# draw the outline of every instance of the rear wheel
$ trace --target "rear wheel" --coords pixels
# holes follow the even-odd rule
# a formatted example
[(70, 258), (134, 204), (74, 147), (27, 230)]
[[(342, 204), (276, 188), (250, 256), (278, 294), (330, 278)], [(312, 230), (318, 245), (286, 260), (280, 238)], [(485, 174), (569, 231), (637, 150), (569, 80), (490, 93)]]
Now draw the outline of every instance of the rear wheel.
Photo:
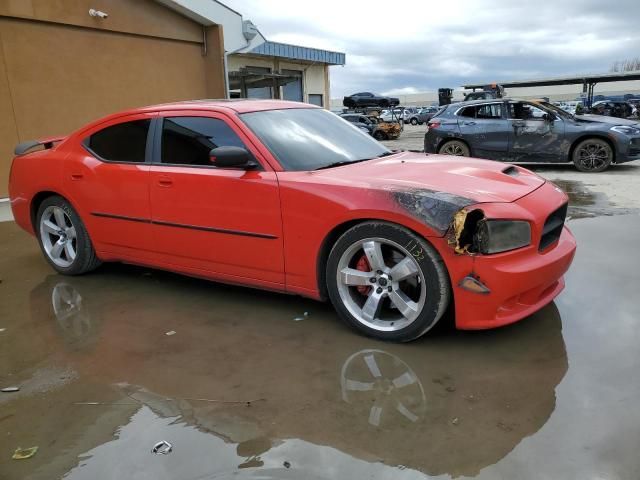
[(442, 145), (438, 151), (439, 154), (458, 156), (462, 156), (469, 157), (470, 153), (469, 147), (463, 142), (458, 140), (453, 140), (447, 142)]
[(330, 298), (340, 317), (348, 324), (366, 335), (383, 340), (406, 342), (421, 336), (434, 326), (443, 314), (450, 300), (450, 289), (448, 276), (443, 261), (435, 249), (419, 236), (399, 226), (383, 222), (367, 222), (355, 226), (340, 237), (331, 251), (326, 268), (327, 287)]
[(37, 235), (41, 248), (46, 259), (56, 271), (63, 274), (76, 275), (88, 272), (98, 267), (102, 262), (97, 258), (88, 234), (80, 218), (68, 201), (59, 196), (51, 196), (43, 201), (38, 210), (36, 220)]
[(418, 120), (414, 117), (415, 118), (411, 118), (410, 123), (415, 126), (416, 125), (418, 125)]
[(581, 141), (574, 149), (572, 157), (573, 162), (577, 169), (583, 172), (590, 172), (595, 173), (604, 171), (612, 163), (614, 154), (612, 149), (608, 142), (597, 138), (592, 138)]

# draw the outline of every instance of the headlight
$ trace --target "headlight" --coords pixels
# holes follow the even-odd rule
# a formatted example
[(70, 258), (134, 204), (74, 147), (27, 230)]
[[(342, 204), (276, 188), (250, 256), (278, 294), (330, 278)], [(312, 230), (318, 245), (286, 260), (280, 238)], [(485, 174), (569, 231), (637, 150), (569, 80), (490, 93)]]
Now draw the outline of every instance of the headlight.
[(530, 224), (525, 221), (501, 220), (488, 220), (479, 222), (475, 236), (475, 243), (480, 253), (489, 254), (503, 252), (527, 246), (531, 243), (531, 231)]
[(640, 129), (630, 126), (615, 126), (610, 128), (611, 131), (613, 131), (627, 135), (636, 135), (640, 134)]

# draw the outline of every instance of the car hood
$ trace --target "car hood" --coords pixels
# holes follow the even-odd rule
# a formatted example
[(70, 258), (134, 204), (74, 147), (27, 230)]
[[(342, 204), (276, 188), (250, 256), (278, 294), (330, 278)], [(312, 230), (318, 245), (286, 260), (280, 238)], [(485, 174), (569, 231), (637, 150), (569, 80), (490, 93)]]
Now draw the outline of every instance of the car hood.
[(414, 193), (428, 192), (462, 199), (466, 204), (490, 202), (512, 202), (530, 193), (543, 185), (546, 180), (523, 168), (502, 163), (471, 158), (403, 152), (387, 157), (313, 172), (317, 179), (323, 178), (329, 183), (346, 184), (365, 188)]
[(638, 124), (638, 121), (625, 119), (614, 117), (589, 114), (585, 114), (574, 117), (579, 122), (598, 123), (602, 123), (614, 125), (622, 125), (620, 126), (634, 125)]

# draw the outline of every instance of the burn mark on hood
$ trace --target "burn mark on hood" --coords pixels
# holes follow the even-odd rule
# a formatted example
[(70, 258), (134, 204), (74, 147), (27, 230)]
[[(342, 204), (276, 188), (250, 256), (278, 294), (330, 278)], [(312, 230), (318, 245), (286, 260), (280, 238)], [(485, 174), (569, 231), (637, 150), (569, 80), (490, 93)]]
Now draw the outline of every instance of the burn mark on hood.
[(477, 203), (475, 200), (444, 192), (440, 192), (426, 189), (411, 189), (413, 190), (392, 191), (393, 198), (399, 205), (413, 216), (426, 224), (443, 235), (447, 232), (453, 220), (456, 213), (467, 206)]

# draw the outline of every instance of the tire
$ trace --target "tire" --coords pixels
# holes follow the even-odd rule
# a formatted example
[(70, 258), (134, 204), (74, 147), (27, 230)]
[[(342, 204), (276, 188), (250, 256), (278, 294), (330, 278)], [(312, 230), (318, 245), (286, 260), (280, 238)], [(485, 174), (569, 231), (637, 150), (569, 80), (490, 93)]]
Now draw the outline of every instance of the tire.
[(438, 153), (444, 155), (463, 156), (467, 157), (471, 156), (470, 150), (468, 146), (464, 142), (457, 140), (452, 140), (446, 142), (439, 148)]
[(590, 138), (584, 140), (577, 144), (572, 153), (572, 160), (576, 168), (582, 172), (594, 173), (601, 172), (608, 168), (613, 161), (614, 153), (612, 148), (609, 143), (604, 140), (597, 138)]
[(419, 122), (418, 121), (416, 118), (411, 118), (410, 121), (411, 125), (415, 125), (414, 126), (418, 125)]
[(378, 130), (373, 133), (373, 137), (378, 141), (385, 140), (387, 139), (387, 135), (382, 131), (380, 130)]
[(101, 263), (96, 255), (87, 231), (78, 214), (68, 201), (59, 196), (52, 196), (45, 199), (38, 208), (35, 227), (36, 233), (41, 249), (46, 260), (57, 272), (67, 275), (80, 275), (96, 269)]
[(428, 242), (403, 227), (385, 222), (366, 222), (352, 227), (337, 240), (329, 254), (326, 270), (326, 280), (329, 297), (340, 318), (351, 327), (368, 336), (384, 341), (407, 342), (420, 337), (434, 326), (443, 315), (450, 301), (451, 289), (447, 270), (439, 254)]

